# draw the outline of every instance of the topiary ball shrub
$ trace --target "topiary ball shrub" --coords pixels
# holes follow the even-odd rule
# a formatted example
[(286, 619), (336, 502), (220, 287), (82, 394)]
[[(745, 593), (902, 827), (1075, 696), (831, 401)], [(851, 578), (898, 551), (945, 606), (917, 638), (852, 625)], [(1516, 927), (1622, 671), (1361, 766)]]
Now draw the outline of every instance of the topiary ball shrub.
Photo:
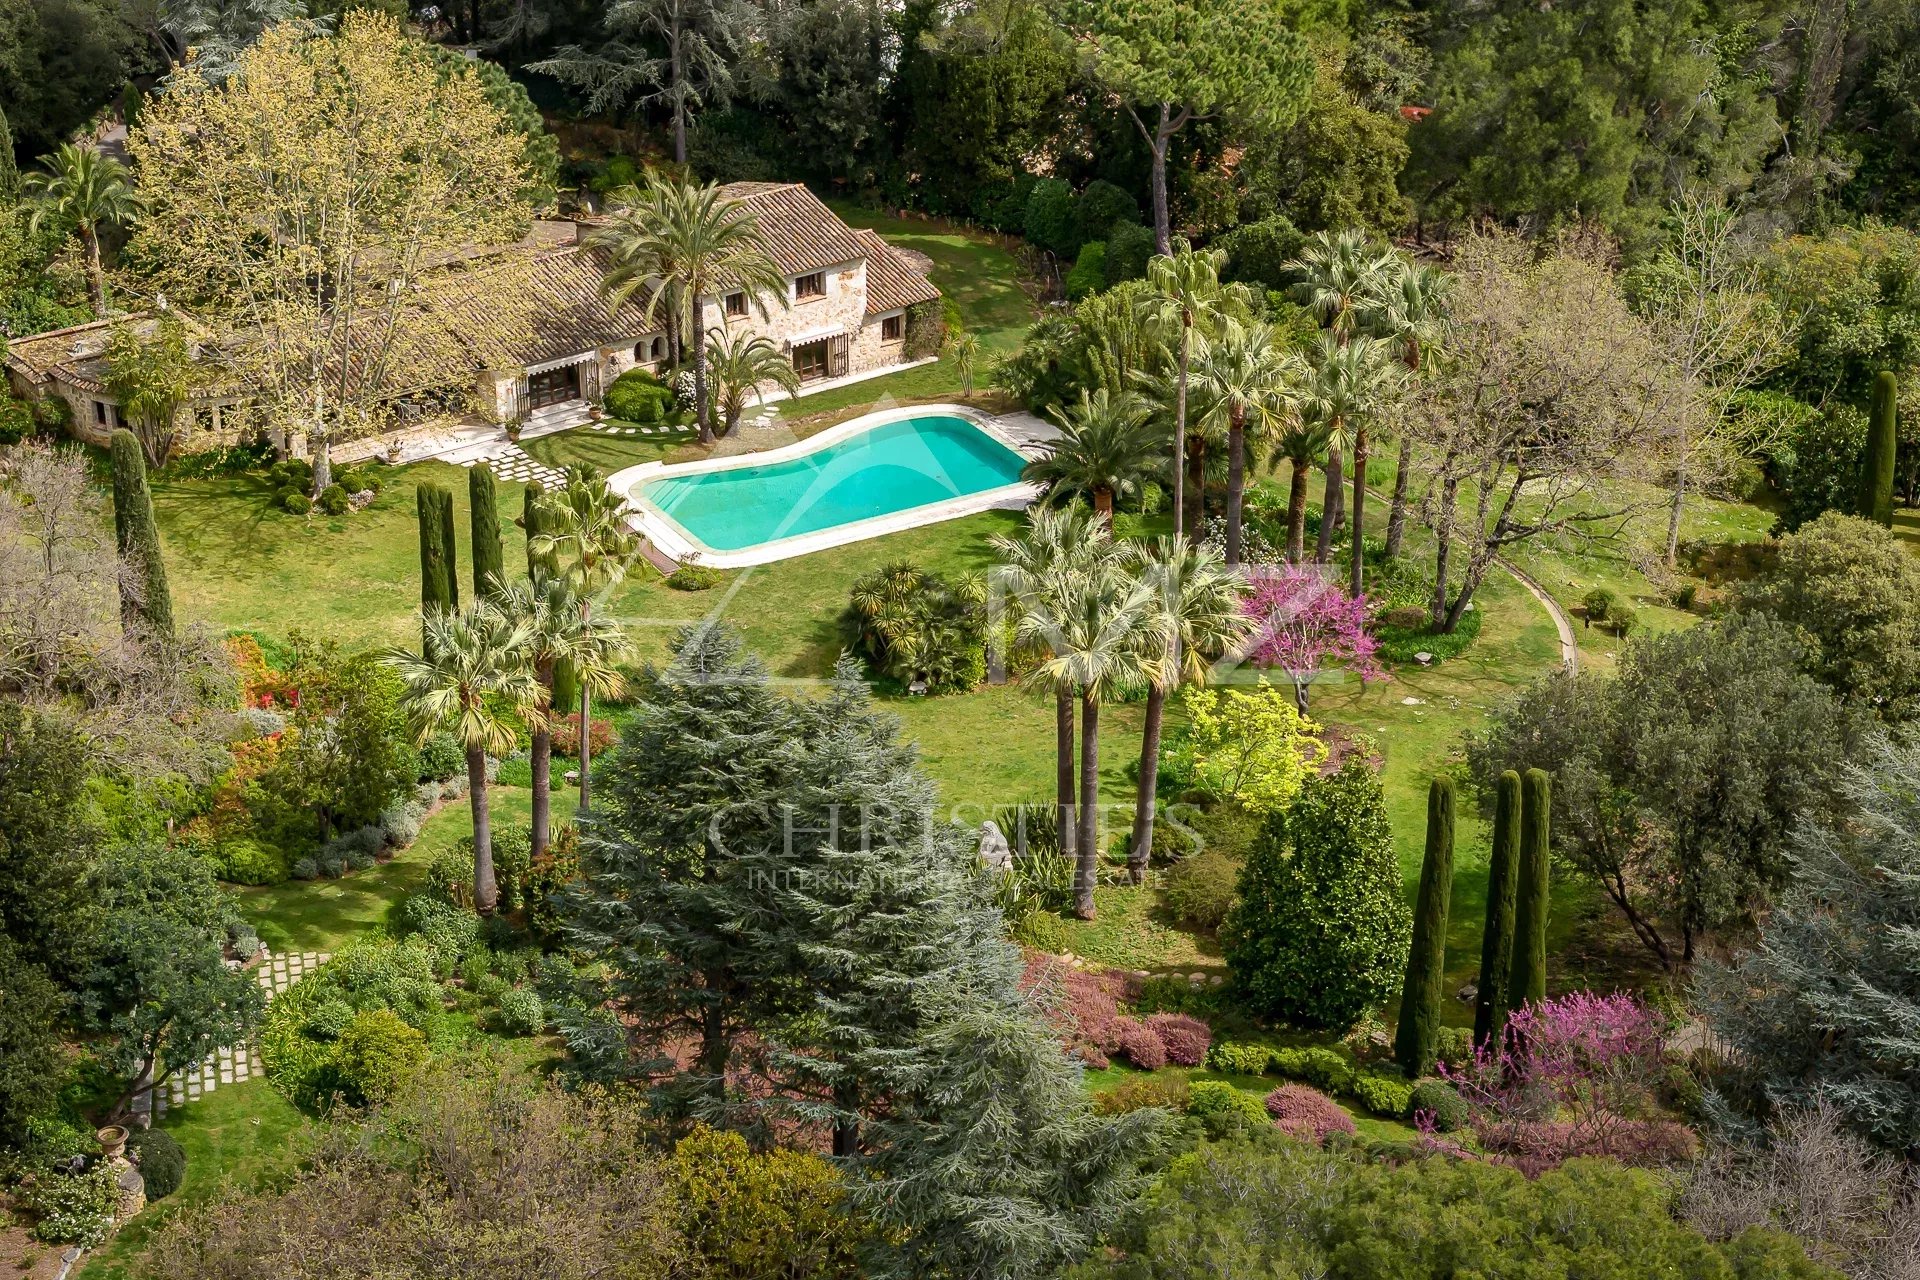
[(1273, 1052), (1268, 1046), (1248, 1043), (1222, 1042), (1212, 1046), (1208, 1054), (1207, 1063), (1212, 1070), (1230, 1074), (1259, 1075), (1265, 1073), (1271, 1064)]
[(1397, 1077), (1381, 1075), (1362, 1075), (1356, 1078), (1352, 1090), (1353, 1097), (1371, 1113), (1392, 1118), (1401, 1118), (1407, 1114), (1413, 1087), (1405, 1080)]
[(1622, 638), (1629, 636), (1638, 626), (1638, 613), (1633, 608), (1622, 605), (1617, 605), (1609, 610), (1608, 621), (1615, 634)]
[(337, 1072), (344, 1098), (355, 1105), (369, 1105), (389, 1097), (424, 1066), (430, 1054), (425, 1035), (389, 1009), (377, 1008), (356, 1013), (338, 1039)]
[(1211, 1041), (1211, 1030), (1207, 1023), (1189, 1015), (1177, 1013), (1157, 1013), (1146, 1018), (1146, 1024), (1164, 1047), (1166, 1060), (1175, 1065), (1191, 1067), (1200, 1065), (1206, 1058)]
[(1440, 1080), (1428, 1080), (1415, 1085), (1411, 1091), (1407, 1114), (1418, 1120), (1425, 1119), (1437, 1133), (1450, 1133), (1466, 1127), (1471, 1121), (1470, 1109), (1452, 1085)]
[(1164, 893), (1167, 905), (1177, 919), (1194, 927), (1210, 931), (1217, 930), (1229, 914), (1236, 895), (1240, 865), (1234, 858), (1212, 850), (1207, 850), (1180, 862), (1167, 874)]
[(350, 508), (348, 491), (340, 484), (334, 482), (321, 491), (316, 504), (322, 513), (331, 516), (345, 515)]
[(296, 490), (288, 490), (280, 499), (280, 504), (289, 513), (303, 516), (309, 514), (313, 508), (313, 503), (306, 493)]
[(1589, 626), (1597, 622), (1603, 623), (1609, 620), (1617, 603), (1617, 598), (1614, 592), (1606, 588), (1596, 588), (1587, 592), (1582, 599), (1582, 607), (1585, 624)]
[(614, 418), (646, 425), (662, 422), (675, 405), (674, 391), (646, 369), (635, 368), (621, 374), (605, 391), (603, 408)]
[(543, 1003), (534, 991), (524, 988), (515, 988), (504, 993), (499, 999), (497, 1025), (504, 1034), (515, 1036), (528, 1037), (540, 1034), (545, 1029), (546, 1021)]
[(163, 1199), (174, 1193), (183, 1182), (187, 1161), (185, 1153), (176, 1140), (165, 1130), (150, 1129), (135, 1129), (128, 1139), (127, 1149), (138, 1166), (144, 1183), (145, 1194), (149, 1201)]
[(1136, 1077), (1125, 1081), (1114, 1088), (1095, 1094), (1093, 1101), (1095, 1112), (1105, 1115), (1118, 1115), (1150, 1107), (1161, 1107), (1174, 1112), (1182, 1112), (1188, 1108), (1191, 1086), (1186, 1078), (1173, 1074)]
[(1327, 1138), (1336, 1133), (1353, 1135), (1356, 1130), (1352, 1117), (1333, 1100), (1316, 1090), (1302, 1085), (1288, 1084), (1276, 1088), (1265, 1098), (1265, 1111), (1271, 1117), (1276, 1128), (1297, 1140), (1316, 1146), (1323, 1145)]
[(1148, 1071), (1155, 1071), (1167, 1065), (1168, 1057), (1166, 1049), (1158, 1036), (1148, 1024), (1132, 1018), (1121, 1018), (1114, 1023), (1114, 1032), (1117, 1042), (1116, 1050), (1136, 1067)]

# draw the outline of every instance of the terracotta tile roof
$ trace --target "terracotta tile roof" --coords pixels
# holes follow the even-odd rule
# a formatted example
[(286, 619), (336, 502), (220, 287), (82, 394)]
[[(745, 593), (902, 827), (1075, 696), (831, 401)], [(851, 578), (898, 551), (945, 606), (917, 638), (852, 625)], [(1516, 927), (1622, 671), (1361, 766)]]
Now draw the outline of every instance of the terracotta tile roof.
[(770, 255), (785, 275), (796, 276), (859, 260), (867, 254), (863, 243), (846, 224), (802, 184), (734, 183), (719, 188), (723, 196), (743, 202), (754, 214)]
[(926, 276), (874, 231), (863, 229), (854, 232), (867, 253), (865, 313), (870, 316), (937, 299), (941, 294)]
[[(500, 268), (452, 275), (433, 289), (431, 306), (453, 332), (459, 333), (472, 350), (475, 370), (535, 365), (659, 331), (661, 323), (647, 320), (639, 303), (630, 300), (615, 313), (600, 292), (605, 256), (596, 250), (578, 248), (551, 253)], [(526, 314), (501, 315), (500, 298), (509, 295), (520, 299)]]
[(113, 321), (97, 320), (92, 322), (9, 340), (6, 346), (6, 365), (37, 384), (55, 377), (88, 390), (99, 390), (103, 371), (100, 360), (110, 335)]

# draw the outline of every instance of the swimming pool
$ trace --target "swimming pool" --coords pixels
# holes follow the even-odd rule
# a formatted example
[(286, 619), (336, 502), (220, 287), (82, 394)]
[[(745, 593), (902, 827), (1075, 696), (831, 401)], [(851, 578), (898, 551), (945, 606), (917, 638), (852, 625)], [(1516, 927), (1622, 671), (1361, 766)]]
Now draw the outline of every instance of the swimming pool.
[(921, 413), (868, 425), (834, 429), (818, 439), (777, 451), (774, 460), (757, 464), (739, 459), (648, 479), (631, 490), (642, 509), (653, 508), (689, 536), (690, 550), (720, 553), (701, 557), (715, 563), (741, 561), (733, 555), (812, 534), (880, 521), (873, 533), (908, 525), (884, 519), (944, 506), (960, 499), (1007, 493), (1019, 487), (1025, 456), (977, 423), (956, 413)]

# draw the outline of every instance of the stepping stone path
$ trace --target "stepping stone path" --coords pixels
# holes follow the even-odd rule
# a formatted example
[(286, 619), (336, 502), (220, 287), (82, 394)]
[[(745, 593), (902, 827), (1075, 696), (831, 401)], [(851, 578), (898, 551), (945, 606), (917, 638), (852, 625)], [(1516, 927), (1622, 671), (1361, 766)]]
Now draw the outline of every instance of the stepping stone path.
[(640, 436), (660, 438), (692, 434), (688, 429), (664, 424), (653, 426), (621, 423), (611, 420), (603, 420), (584, 424), (591, 430), (605, 434), (620, 436)]
[[(143, 1112), (149, 1102), (157, 1104), (155, 1114), (163, 1114), (171, 1107), (197, 1100), (222, 1085), (230, 1085), (264, 1074), (256, 1044), (219, 1049), (215, 1056), (176, 1073), (167, 1080), (158, 1094), (150, 1093), (136, 1099), (133, 1108), (136, 1113)], [(254, 969), (254, 975), (269, 1000), (330, 959), (332, 954), (324, 952), (304, 952), (287, 955), (268, 954)]]
[(469, 467), (484, 462), (500, 480), (526, 482), (537, 479), (547, 488), (554, 488), (564, 483), (564, 473), (558, 469), (546, 466), (529, 455), (515, 442), (505, 441), (475, 457), (463, 461), (462, 465)]

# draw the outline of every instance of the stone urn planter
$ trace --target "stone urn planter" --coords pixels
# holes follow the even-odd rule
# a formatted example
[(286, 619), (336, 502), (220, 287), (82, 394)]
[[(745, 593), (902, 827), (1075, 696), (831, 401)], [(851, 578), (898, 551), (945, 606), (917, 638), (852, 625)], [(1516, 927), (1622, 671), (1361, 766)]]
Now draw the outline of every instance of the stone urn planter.
[(101, 1146), (103, 1157), (110, 1161), (123, 1156), (129, 1134), (126, 1128), (116, 1125), (111, 1125), (99, 1129), (96, 1133), (96, 1139)]

